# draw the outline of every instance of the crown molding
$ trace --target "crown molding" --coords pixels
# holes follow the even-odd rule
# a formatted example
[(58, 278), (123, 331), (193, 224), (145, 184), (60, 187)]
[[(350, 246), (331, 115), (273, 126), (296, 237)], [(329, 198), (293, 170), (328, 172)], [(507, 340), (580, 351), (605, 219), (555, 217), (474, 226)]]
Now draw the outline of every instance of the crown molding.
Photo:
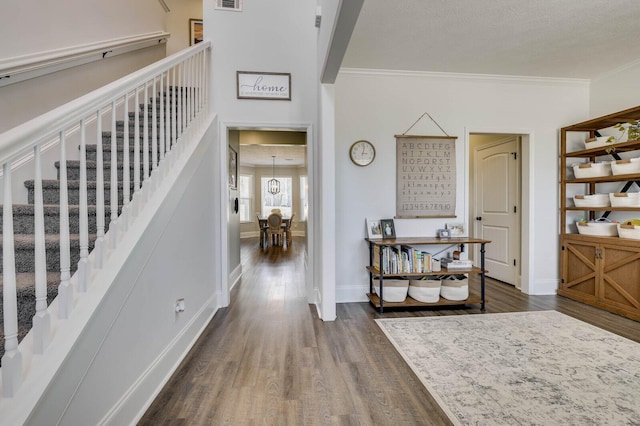
[(546, 77), (505, 75), (464, 73), (434, 72), (430, 71), (387, 70), (377, 69), (354, 68), (341, 68), (340, 75), (380, 76), (385, 77), (399, 77), (422, 78), (436, 79), (459, 80), (491, 81), (504, 82), (510, 82), (534, 84), (576, 86), (588, 87), (592, 81), (588, 79), (568, 78)]

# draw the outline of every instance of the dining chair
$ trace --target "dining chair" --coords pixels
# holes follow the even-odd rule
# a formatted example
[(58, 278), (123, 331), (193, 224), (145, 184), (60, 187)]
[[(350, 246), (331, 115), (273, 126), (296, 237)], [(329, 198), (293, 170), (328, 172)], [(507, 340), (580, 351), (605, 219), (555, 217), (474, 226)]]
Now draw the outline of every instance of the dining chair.
[(260, 213), (256, 212), (256, 216), (258, 227), (259, 225), (260, 237), (260, 247), (262, 248), (266, 247), (266, 246), (268, 242), (268, 225), (266, 220), (261, 218)]
[(293, 222), (296, 214), (293, 212), (289, 220), (285, 223), (283, 225), (284, 236), (287, 243), (287, 245), (291, 245), (292, 241), (292, 234)]
[(282, 228), (282, 215), (275, 213), (273, 213), (268, 216), (267, 221), (268, 226), (267, 231), (269, 239), (272, 245), (279, 245), (282, 243), (284, 232)]

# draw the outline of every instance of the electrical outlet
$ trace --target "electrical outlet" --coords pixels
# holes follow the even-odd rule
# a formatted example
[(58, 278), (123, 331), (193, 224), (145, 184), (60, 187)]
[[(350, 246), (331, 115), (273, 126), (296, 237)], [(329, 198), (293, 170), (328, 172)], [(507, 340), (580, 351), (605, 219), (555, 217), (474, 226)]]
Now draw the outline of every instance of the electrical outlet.
[(177, 313), (184, 312), (185, 308), (185, 303), (184, 298), (180, 298), (182, 299), (177, 299), (175, 305), (175, 312)]

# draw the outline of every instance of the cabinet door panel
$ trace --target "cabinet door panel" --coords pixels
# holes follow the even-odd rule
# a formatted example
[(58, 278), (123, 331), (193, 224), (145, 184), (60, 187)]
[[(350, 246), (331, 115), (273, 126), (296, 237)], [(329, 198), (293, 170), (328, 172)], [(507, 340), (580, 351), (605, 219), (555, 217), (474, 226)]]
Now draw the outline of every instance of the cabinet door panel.
[(562, 288), (565, 292), (572, 293), (574, 296), (589, 300), (595, 300), (597, 296), (596, 287), (597, 271), (596, 246), (595, 244), (579, 242), (565, 242), (565, 249), (563, 252), (563, 280)]
[(603, 302), (622, 309), (634, 311), (640, 313), (640, 249), (625, 247), (618, 247), (605, 244), (603, 252), (603, 284), (600, 293), (600, 298)]

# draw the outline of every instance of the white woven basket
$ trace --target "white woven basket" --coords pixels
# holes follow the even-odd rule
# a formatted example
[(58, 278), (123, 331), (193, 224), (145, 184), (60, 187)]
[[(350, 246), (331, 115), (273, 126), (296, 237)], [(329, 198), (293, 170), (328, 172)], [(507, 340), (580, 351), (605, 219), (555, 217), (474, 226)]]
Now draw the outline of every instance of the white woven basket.
[(575, 178), (579, 179), (584, 178), (598, 177), (609, 176), (612, 174), (611, 168), (611, 164), (608, 162), (598, 162), (594, 163), (585, 163), (575, 164), (572, 166), (573, 168)]
[(618, 233), (620, 238), (624, 238), (631, 239), (640, 240), (640, 226), (636, 226), (628, 222), (618, 224)]
[(613, 175), (634, 174), (640, 173), (640, 158), (629, 158), (631, 159), (626, 159), (614, 161), (611, 162), (611, 170)]
[(610, 205), (610, 198), (608, 194), (593, 194), (591, 195), (576, 195), (573, 197), (575, 206), (578, 207), (606, 207)]
[(585, 140), (585, 147), (586, 149), (597, 148), (609, 145), (610, 145), (614, 142), (606, 142), (609, 140), (610, 136), (599, 136), (601, 137), (590, 138)]
[(610, 205), (613, 207), (640, 207), (640, 193), (636, 192), (631, 192), (627, 193), (609, 193)]
[(441, 285), (441, 279), (428, 279), (426, 280), (410, 280), (408, 291), (409, 296), (418, 301), (425, 303), (435, 303), (439, 301)]
[[(409, 284), (409, 280), (395, 279), (385, 279), (383, 282), (383, 298), (382, 298), (384, 302), (401, 302), (405, 301), (408, 291)], [(374, 292), (380, 297), (379, 286), (374, 285)]]
[(576, 222), (579, 234), (595, 236), (617, 236), (618, 234), (617, 224), (615, 223), (600, 221), (593, 221), (591, 222)]
[(468, 299), (469, 295), (468, 278), (462, 278), (459, 276), (452, 275), (443, 278), (441, 282), (440, 295), (444, 298), (448, 300), (455, 301), (460, 301)]

